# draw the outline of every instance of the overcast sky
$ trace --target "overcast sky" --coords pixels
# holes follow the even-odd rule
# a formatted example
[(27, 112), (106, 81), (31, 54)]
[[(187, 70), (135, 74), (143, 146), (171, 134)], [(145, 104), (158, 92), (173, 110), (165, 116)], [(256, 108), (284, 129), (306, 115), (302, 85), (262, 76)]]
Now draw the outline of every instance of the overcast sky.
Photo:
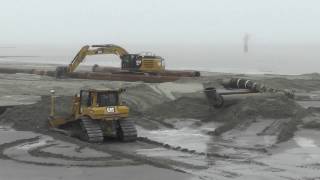
[(95, 43), (136, 43), (140, 44), (151, 43), (169, 44), (174, 43), (209, 43), (241, 43), (243, 37), (246, 32), (250, 33), (254, 41), (261, 43), (295, 43), (299, 44), (312, 43), (320, 43), (320, 0), (315, 0), (0, 0), (0, 20), (1, 24), (0, 33), (0, 44), (72, 44)]

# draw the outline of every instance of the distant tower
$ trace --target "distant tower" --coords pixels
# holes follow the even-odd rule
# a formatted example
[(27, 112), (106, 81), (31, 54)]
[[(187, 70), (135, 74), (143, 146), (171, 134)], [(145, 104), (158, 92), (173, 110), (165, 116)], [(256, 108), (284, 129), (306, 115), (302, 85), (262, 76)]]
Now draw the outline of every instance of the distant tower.
[(244, 52), (244, 53), (248, 53), (249, 48), (248, 45), (249, 40), (250, 36), (247, 32), (244, 36), (243, 40), (244, 42), (244, 48), (243, 46), (244, 50), (243, 48)]

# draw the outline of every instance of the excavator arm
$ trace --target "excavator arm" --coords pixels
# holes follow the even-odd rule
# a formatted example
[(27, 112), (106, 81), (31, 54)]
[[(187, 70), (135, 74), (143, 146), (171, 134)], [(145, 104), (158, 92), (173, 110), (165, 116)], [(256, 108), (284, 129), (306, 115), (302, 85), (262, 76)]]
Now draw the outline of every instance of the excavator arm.
[(82, 47), (68, 66), (67, 71), (69, 73), (74, 72), (76, 68), (80, 65), (86, 57), (86, 56), (104, 54), (113, 54), (118, 55), (121, 59), (122, 57), (123, 56), (129, 54), (125, 49), (119, 46), (111, 44), (107, 44), (105, 45), (92, 45), (91, 48), (87, 45)]

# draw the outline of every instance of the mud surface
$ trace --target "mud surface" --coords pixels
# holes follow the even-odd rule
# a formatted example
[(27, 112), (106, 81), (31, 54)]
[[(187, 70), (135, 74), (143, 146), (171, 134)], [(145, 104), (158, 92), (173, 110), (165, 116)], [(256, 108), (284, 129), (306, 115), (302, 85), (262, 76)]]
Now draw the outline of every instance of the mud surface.
[[(20, 130), (47, 131), (49, 129), (47, 121), (48, 119), (48, 111), (50, 114), (50, 108), (51, 100), (50, 96), (42, 96), (39, 101), (33, 104), (29, 105), (23, 105), (11, 107), (7, 108), (6, 110), (0, 117), (2, 124), (10, 125), (16, 129)], [(56, 107), (57, 115), (59, 116), (66, 117), (70, 115), (72, 102), (72, 97), (68, 96), (62, 96), (56, 98), (57, 105)]]
[[(0, 122), (2, 126), (0, 130), (0, 158), (1, 169), (8, 169), (15, 166), (17, 171), (26, 167), (30, 168), (16, 174), (13, 179), (18, 179), (25, 174), (27, 179), (34, 177), (42, 177), (44, 173), (34, 173), (40, 169), (47, 173), (51, 169), (61, 175), (59, 177), (53, 173), (48, 173), (50, 178), (70, 179), (79, 178), (82, 173), (81, 178), (101, 179), (107, 177), (118, 179), (153, 179), (157, 177), (163, 179), (315, 179), (320, 177), (318, 152), (319, 148), (318, 135), (320, 112), (318, 105), (320, 101), (319, 83), (317, 82), (320, 78), (318, 74), (296, 76), (258, 75), (251, 75), (250, 78), (275, 88), (294, 89), (297, 95), (294, 100), (280, 94), (241, 95), (233, 97), (225, 97), (227, 102), (223, 108), (217, 109), (210, 107), (202, 91), (204, 84), (220, 88), (219, 81), (224, 78), (234, 76), (230, 74), (217, 74), (207, 73), (207, 76), (195, 79), (182, 79), (176, 82), (157, 84), (131, 83), (103, 81), (75, 80), (71, 79), (57, 80), (47, 77), (20, 74), (0, 75), (0, 91), (4, 99), (0, 114)], [(131, 109), (130, 118), (136, 122), (140, 139), (135, 143), (120, 143), (110, 139), (103, 144), (90, 144), (68, 136), (49, 130), (47, 123), (47, 118), (50, 111), (50, 104), (49, 89), (55, 89), (57, 94), (56, 111), (61, 116), (69, 116), (71, 108), (72, 96), (82, 88), (88, 87), (107, 88), (125, 87), (128, 91), (123, 95), (123, 99)], [(12, 173), (0, 170), (0, 178), (13, 177)], [(69, 175), (63, 173), (63, 167), (68, 168), (72, 173), (81, 172), (77, 174)], [(9, 100), (16, 103), (9, 106)], [(249, 77), (246, 75), (238, 75), (238, 77)]]

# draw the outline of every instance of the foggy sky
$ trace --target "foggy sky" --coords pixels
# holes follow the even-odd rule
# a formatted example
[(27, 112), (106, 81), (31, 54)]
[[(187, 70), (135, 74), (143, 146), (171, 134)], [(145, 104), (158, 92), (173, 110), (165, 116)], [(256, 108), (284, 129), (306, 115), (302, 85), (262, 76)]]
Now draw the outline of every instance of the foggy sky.
[(293, 44), (320, 43), (320, 0), (314, 0), (187, 0), (80, 0), (0, 0), (0, 18), (1, 22), (0, 35), (0, 44), (56, 44), (111, 43), (133, 43), (142, 44), (151, 43), (176, 44), (183, 43), (187, 44), (236, 43), (241, 43), (244, 33), (250, 33), (253, 41), (261, 43), (289, 43)]

